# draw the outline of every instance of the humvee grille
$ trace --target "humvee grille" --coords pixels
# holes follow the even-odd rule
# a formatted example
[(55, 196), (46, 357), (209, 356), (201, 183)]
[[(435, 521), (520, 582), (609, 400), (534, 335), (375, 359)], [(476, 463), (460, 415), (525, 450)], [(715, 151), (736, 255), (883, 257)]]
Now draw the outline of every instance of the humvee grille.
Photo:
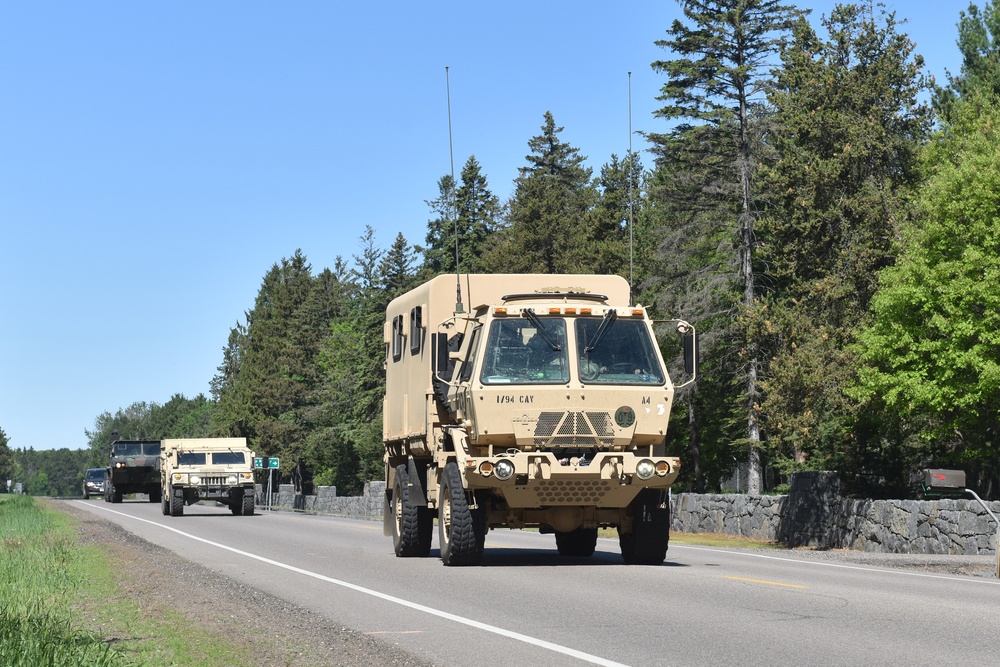
[(563, 481), (549, 480), (543, 485), (536, 485), (533, 489), (537, 496), (539, 503), (543, 505), (585, 505), (600, 504), (601, 499), (605, 496), (612, 483), (617, 484), (617, 480), (595, 480)]
[(544, 412), (540, 414), (533, 433), (535, 447), (566, 446), (612, 446), (614, 437), (611, 416), (605, 412)]
[(201, 481), (200, 485), (205, 486), (220, 486), (224, 484), (226, 479), (223, 475), (218, 477), (201, 477)]

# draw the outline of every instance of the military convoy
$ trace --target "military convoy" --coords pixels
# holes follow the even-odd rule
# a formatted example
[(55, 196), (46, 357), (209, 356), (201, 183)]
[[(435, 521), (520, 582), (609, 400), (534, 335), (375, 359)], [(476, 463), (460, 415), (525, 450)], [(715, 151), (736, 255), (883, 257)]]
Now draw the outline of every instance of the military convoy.
[[(616, 527), (623, 559), (629, 564), (659, 564), (664, 560), (669, 540), (669, 488), (679, 474), (680, 459), (665, 455), (665, 437), (674, 391), (645, 308), (631, 304), (629, 283), (617, 276), (571, 275), (455, 275), (438, 277), (393, 300), (387, 308), (384, 334), (386, 349), (386, 386), (383, 427), (386, 483), (384, 530), (399, 557), (429, 555), (436, 518), (441, 557), (446, 566), (480, 563), (488, 529), (533, 527), (554, 535), (560, 555), (583, 557), (595, 552), (599, 527)], [(693, 382), (695, 342), (693, 326), (674, 320), (683, 342), (686, 373)]]
[(228, 506), (234, 515), (251, 516), (255, 510), (255, 496), (253, 467), (254, 453), (249, 449), (245, 438), (197, 438), (193, 439), (162, 439), (159, 461), (162, 513), (171, 516), (182, 516), (186, 505), (191, 505), (201, 500), (212, 500)]
[(138, 493), (147, 494), (149, 502), (161, 502), (163, 515), (181, 516), (185, 506), (204, 500), (212, 500), (228, 506), (234, 515), (253, 515), (255, 510), (255, 492), (253, 467), (254, 453), (249, 449), (245, 438), (205, 438), (146, 440), (120, 440), (115, 437), (111, 442), (109, 464), (103, 490), (105, 502), (121, 503), (124, 495)]

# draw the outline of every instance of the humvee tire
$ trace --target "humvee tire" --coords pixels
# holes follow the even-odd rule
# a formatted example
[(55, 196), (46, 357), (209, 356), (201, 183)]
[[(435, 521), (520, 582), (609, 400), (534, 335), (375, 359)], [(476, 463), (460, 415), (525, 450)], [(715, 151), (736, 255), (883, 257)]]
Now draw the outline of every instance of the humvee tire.
[(162, 514), (166, 516), (170, 514), (170, 503), (168, 498), (161, 498), (161, 506)]
[(171, 490), (169, 501), (170, 505), (170, 516), (176, 517), (183, 515), (184, 507), (184, 498), (181, 496), (176, 496), (173, 492), (173, 488)]
[(255, 512), (255, 497), (253, 492), (248, 493), (244, 490), (241, 506), (242, 506), (242, 516), (252, 516)]

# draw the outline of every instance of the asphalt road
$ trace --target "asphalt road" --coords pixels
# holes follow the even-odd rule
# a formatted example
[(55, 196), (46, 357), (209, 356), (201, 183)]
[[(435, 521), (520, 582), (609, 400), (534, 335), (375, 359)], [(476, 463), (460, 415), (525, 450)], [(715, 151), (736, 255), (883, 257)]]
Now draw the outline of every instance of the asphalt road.
[(482, 567), (446, 569), (437, 557), (437, 535), (430, 558), (397, 559), (378, 522), (274, 512), (236, 518), (225, 508), (200, 504), (186, 508), (184, 517), (163, 517), (158, 504), (132, 502), (70, 501), (190, 560), (327, 617), (339, 625), (377, 636), (433, 664), (445, 666), (574, 665), (994, 665), (1000, 648), (1000, 582), (991, 577), (951, 575), (857, 565), (787, 552), (672, 546), (662, 567), (623, 566), (616, 540), (601, 540), (592, 558), (560, 559), (551, 535), (505, 530), (489, 532)]

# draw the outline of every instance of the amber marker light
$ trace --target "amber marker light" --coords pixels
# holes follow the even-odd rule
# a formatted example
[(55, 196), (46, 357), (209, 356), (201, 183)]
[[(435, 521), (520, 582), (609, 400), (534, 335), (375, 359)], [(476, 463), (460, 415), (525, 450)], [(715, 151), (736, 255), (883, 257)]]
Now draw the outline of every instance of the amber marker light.
[(592, 313), (592, 309), (588, 307), (582, 307), (580, 310), (580, 314), (583, 315), (591, 315)]
[(496, 316), (503, 315), (507, 315), (507, 308), (505, 307), (495, 307), (494, 310), (494, 315)]
[(643, 309), (632, 309), (631, 313), (633, 317), (642, 317), (644, 312)]
[(548, 314), (557, 315), (561, 313), (560, 308), (556, 307), (550, 307), (548, 311), (550, 313)]
[(655, 469), (657, 475), (662, 477), (667, 475), (670, 471), (670, 464), (664, 461), (656, 462)]
[(574, 307), (569, 307), (565, 308), (564, 313), (567, 315), (575, 315), (576, 313), (576, 308)]

